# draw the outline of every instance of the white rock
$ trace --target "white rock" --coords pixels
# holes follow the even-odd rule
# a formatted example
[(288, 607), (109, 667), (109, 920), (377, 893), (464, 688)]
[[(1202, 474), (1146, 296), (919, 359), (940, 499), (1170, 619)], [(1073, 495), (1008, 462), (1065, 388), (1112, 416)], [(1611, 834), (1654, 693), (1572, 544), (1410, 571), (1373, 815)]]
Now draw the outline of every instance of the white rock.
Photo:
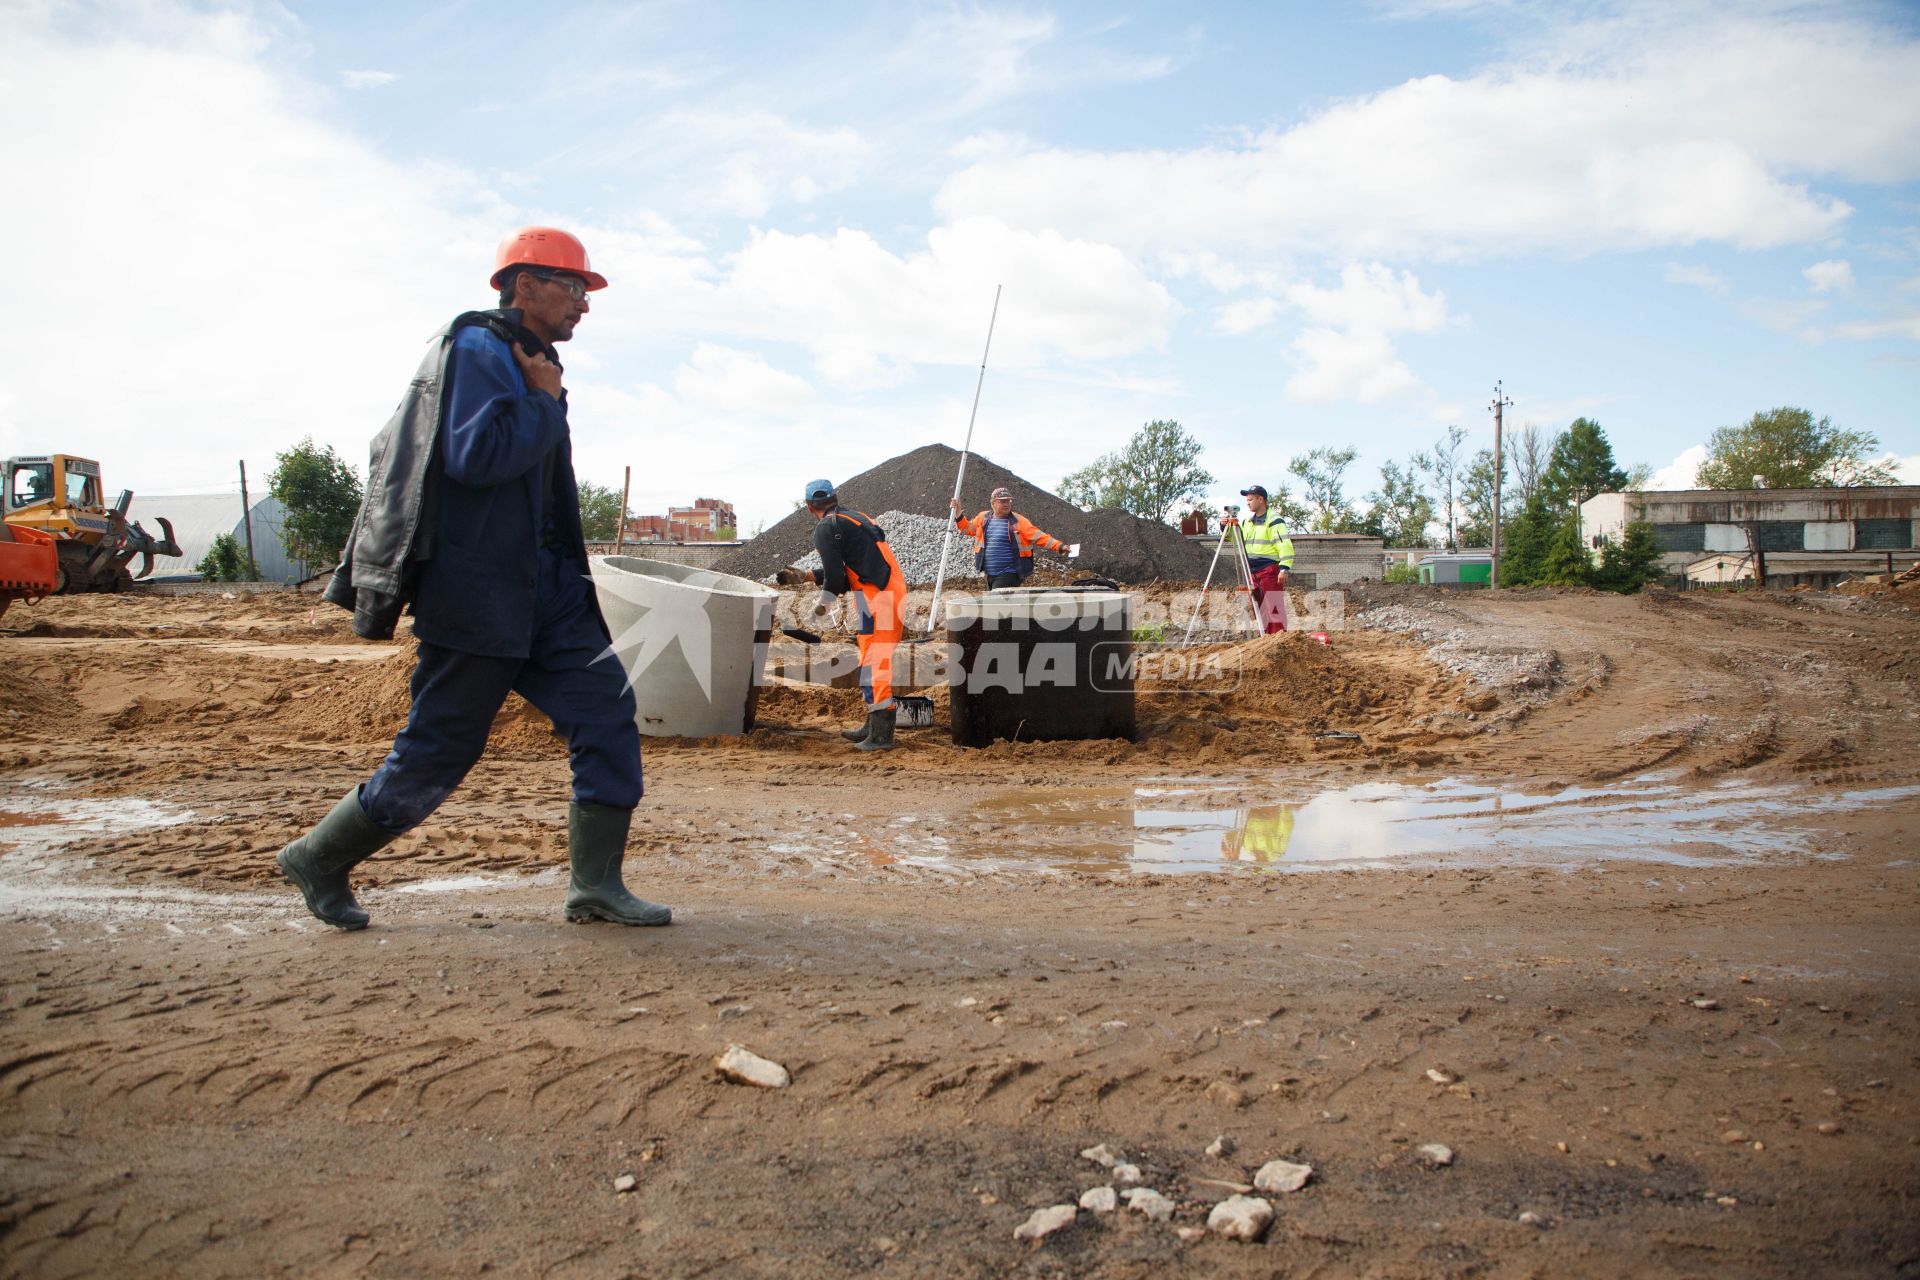
[(1217, 1159), (1232, 1155), (1238, 1146), (1232, 1136), (1222, 1135), (1217, 1137), (1205, 1150), (1205, 1154), (1209, 1157)]
[(1082, 1158), (1111, 1169), (1124, 1160), (1124, 1152), (1104, 1143), (1083, 1150), (1079, 1153)]
[(1117, 1183), (1129, 1185), (1136, 1185), (1142, 1181), (1142, 1175), (1138, 1166), (1130, 1163), (1120, 1163), (1113, 1166), (1113, 1175)]
[(1293, 1193), (1306, 1185), (1313, 1173), (1312, 1166), (1281, 1160), (1273, 1160), (1262, 1166), (1254, 1175), (1253, 1182), (1255, 1189), (1268, 1192)]
[(1113, 1213), (1118, 1207), (1118, 1194), (1112, 1186), (1098, 1186), (1085, 1191), (1079, 1199), (1079, 1207), (1095, 1213)]
[(1517, 1216), (1519, 1224), (1545, 1228), (1547, 1221), (1545, 1217), (1532, 1211), (1524, 1211)]
[(1192, 1243), (1204, 1238), (1206, 1234), (1205, 1228), (1187, 1225), (1175, 1227), (1175, 1232), (1179, 1239), (1186, 1243)]
[(714, 1060), (716, 1068), (722, 1076), (732, 1081), (767, 1088), (784, 1088), (790, 1084), (790, 1075), (783, 1066), (755, 1054), (738, 1044), (731, 1044)]
[(637, 1185), (637, 1180), (635, 1176), (630, 1174), (621, 1174), (613, 1180), (613, 1190), (617, 1193), (625, 1193), (633, 1191)]
[(1207, 1223), (1208, 1229), (1229, 1239), (1255, 1242), (1263, 1237), (1274, 1215), (1272, 1205), (1263, 1198), (1236, 1195), (1216, 1205), (1209, 1215)]
[(1173, 1201), (1153, 1189), (1137, 1187), (1123, 1193), (1131, 1210), (1144, 1214), (1152, 1221), (1168, 1221), (1175, 1208)]
[(1036, 1210), (1028, 1220), (1015, 1229), (1014, 1238), (1034, 1240), (1040, 1239), (1070, 1224), (1078, 1214), (1076, 1206), (1063, 1204)]
[(1429, 1080), (1436, 1084), (1447, 1085), (1454, 1083), (1455, 1077), (1442, 1070), (1436, 1069), (1428, 1069), (1425, 1074)]
[(1442, 1143), (1430, 1143), (1417, 1147), (1417, 1154), (1429, 1165), (1436, 1168), (1449, 1166), (1453, 1162), (1454, 1154), (1451, 1148)]
[(1710, 998), (1696, 998), (1691, 1001), (1692, 1007), (1705, 1011), (1712, 1011), (1721, 1008), (1718, 1000)]

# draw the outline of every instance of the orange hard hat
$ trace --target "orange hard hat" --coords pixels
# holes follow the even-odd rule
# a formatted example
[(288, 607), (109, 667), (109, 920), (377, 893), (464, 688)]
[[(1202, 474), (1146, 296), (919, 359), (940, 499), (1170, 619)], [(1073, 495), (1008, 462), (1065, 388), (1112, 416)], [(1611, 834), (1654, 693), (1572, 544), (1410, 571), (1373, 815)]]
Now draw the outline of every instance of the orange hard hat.
[(566, 231), (550, 227), (533, 226), (520, 229), (507, 235), (497, 246), (495, 272), (489, 281), (492, 288), (499, 288), (502, 273), (511, 267), (519, 265), (541, 267), (581, 276), (588, 291), (604, 289), (609, 284), (605, 278), (591, 270), (585, 248), (579, 239)]

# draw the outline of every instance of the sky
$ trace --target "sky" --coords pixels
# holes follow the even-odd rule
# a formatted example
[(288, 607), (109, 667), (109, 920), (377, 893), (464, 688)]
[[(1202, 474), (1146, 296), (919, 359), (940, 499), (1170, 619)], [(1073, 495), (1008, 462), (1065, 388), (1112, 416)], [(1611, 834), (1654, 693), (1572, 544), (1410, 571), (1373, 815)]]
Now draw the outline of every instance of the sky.
[(974, 448), (1046, 488), (1156, 419), (1176, 419), (1203, 445), (1216, 505), (1250, 483), (1299, 486), (1288, 463), (1318, 445), (1355, 447), (1350, 497), (1457, 424), (1488, 448), (1496, 381), (1510, 400), (1505, 425), (1558, 430), (1582, 414), (1602, 424), (1622, 465), (1652, 467), (1655, 487), (1687, 487), (1712, 431), (1786, 404), (1875, 436), (1906, 482), (1920, 483), (1920, 14), (1912, 4), (1382, 0), (1378, 3), (583, 3), (305, 4), (0, 0), (0, 239), (14, 246), (0, 321), (0, 453), (72, 452), (100, 459), (109, 490), (235, 492), (242, 460), (257, 490), (280, 452), (309, 436), (360, 467), (437, 326), (486, 305), (495, 244), (522, 224), (572, 229), (610, 283), (564, 351), (578, 476), (617, 488), (629, 466), (636, 513), (708, 497), (733, 501), (745, 533), (786, 515), (811, 477), (842, 479), (922, 444), (962, 445), (985, 352)]

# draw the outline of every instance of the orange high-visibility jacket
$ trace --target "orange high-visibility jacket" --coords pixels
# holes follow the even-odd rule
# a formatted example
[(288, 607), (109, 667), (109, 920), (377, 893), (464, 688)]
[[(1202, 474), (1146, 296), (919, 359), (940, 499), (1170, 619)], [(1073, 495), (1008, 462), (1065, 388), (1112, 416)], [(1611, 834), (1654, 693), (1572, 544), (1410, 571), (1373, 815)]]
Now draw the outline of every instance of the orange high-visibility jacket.
[[(1022, 580), (1032, 572), (1034, 551), (1036, 547), (1053, 552), (1065, 552), (1066, 544), (1040, 530), (1025, 517), (1017, 512), (1011, 512)], [(973, 537), (976, 543), (976, 567), (983, 566), (987, 523), (991, 510), (983, 510), (970, 520), (964, 517), (955, 517), (956, 527), (963, 533)]]

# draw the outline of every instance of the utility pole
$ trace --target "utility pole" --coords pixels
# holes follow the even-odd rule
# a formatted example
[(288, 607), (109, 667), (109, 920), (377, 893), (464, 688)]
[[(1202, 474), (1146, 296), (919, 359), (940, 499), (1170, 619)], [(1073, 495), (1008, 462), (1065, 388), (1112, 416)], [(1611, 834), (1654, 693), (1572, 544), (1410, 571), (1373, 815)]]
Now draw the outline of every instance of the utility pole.
[(242, 459), (239, 464), (240, 485), (243, 509), (243, 525), (245, 534), (247, 558), (246, 571), (250, 580), (257, 575), (257, 563), (254, 556), (254, 546), (251, 528), (250, 509), (245, 463)]
[(1497, 589), (1499, 585), (1499, 570), (1502, 505), (1502, 483), (1504, 468), (1502, 428), (1503, 424), (1503, 409), (1513, 404), (1512, 400), (1504, 396), (1501, 382), (1497, 381), (1492, 407), (1495, 435), (1494, 459), (1495, 465), (1492, 519), (1492, 562), (1489, 581), (1490, 589)]

